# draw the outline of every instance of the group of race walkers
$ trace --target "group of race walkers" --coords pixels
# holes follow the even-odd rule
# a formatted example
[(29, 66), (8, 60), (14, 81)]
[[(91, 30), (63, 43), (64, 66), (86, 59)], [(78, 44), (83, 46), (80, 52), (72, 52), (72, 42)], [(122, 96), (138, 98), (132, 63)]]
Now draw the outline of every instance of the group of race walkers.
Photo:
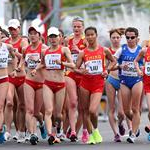
[[(47, 32), (49, 45), (45, 44), (42, 38), (41, 30), (37, 23), (32, 22), (28, 29), (28, 37), (20, 36), (21, 29), (20, 22), (16, 19), (9, 20), (8, 25), (10, 36), (3, 36), (3, 30), (0, 28), (0, 119), (0, 144), (13, 139), (20, 143), (28, 141), (35, 146), (39, 141), (37, 133), (37, 122), (43, 139), (48, 139), (49, 144), (59, 143), (67, 137), (72, 142), (77, 142), (79, 132), (82, 126), (82, 133), (81, 142), (89, 144), (94, 144), (101, 143), (103, 140), (98, 128), (98, 112), (100, 103), (104, 88), (105, 88), (108, 99), (108, 113), (110, 125), (114, 134), (114, 142), (121, 142), (121, 136), (125, 135), (125, 128), (124, 119), (127, 122), (128, 132), (127, 142), (134, 143), (136, 139), (140, 134), (139, 128), (141, 115), (141, 106), (144, 94), (146, 95), (149, 112), (148, 117), (150, 121), (150, 41), (145, 41), (139, 46), (139, 30), (133, 27), (113, 29), (109, 31), (111, 46), (107, 48), (100, 45), (98, 41), (98, 33), (96, 28), (91, 26), (84, 29), (84, 20), (80, 17), (74, 17), (72, 24), (73, 34), (65, 38), (63, 31), (55, 27), (50, 27)], [(17, 133), (13, 136), (11, 132), (11, 128), (13, 121)], [(150, 125), (144, 128), (148, 135), (148, 140), (150, 140)], [(121, 44), (122, 35), (126, 37), (126, 44)], [(116, 96), (118, 103), (116, 108)], [(117, 111), (117, 120), (115, 115)]]

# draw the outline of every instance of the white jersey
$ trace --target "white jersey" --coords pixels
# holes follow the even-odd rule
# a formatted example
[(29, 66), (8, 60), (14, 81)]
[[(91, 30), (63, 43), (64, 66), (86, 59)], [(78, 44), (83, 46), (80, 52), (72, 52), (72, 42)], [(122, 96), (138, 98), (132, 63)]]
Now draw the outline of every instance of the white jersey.
[(6, 44), (4, 43), (2, 43), (2, 46), (0, 48), (0, 68), (7, 68), (8, 66), (8, 61), (9, 51)]

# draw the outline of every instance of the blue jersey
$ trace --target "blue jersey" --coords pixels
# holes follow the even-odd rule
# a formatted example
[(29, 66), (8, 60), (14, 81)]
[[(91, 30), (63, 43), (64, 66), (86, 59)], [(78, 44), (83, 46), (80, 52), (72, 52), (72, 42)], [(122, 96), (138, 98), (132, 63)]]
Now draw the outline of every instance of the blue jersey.
[[(119, 75), (123, 76), (132, 77), (137, 77), (138, 75), (136, 69), (134, 65), (134, 60), (137, 56), (141, 50), (141, 46), (137, 45), (137, 47), (134, 53), (130, 52), (130, 50), (128, 48), (127, 44), (123, 44), (125, 45), (122, 45), (122, 51), (121, 55), (118, 60), (119, 65), (123, 64), (127, 64), (129, 66), (125, 69), (121, 69), (119, 72)], [(141, 66), (143, 65), (143, 59), (142, 59), (138, 62), (140, 67)]]

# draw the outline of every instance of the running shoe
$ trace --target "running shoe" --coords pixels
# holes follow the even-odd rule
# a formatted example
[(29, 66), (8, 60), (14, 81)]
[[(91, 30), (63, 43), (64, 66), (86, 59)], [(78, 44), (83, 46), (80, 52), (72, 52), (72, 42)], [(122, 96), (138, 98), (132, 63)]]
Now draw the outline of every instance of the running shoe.
[(140, 134), (140, 129), (137, 129), (135, 136), (136, 135), (137, 138)]
[(25, 142), (31, 141), (30, 140), (30, 136), (31, 136), (29, 132), (27, 131), (25, 135)]
[(121, 142), (121, 140), (119, 134), (116, 134), (114, 137), (114, 142)]
[(47, 135), (46, 129), (45, 126), (44, 122), (41, 126), (40, 124), (39, 127), (41, 133), (41, 137), (44, 139), (46, 139)]
[(17, 141), (18, 139), (19, 134), (17, 130), (15, 136), (13, 136), (13, 139)]
[(100, 134), (98, 129), (95, 129), (92, 134), (96, 143), (101, 143), (102, 141), (103, 140), (101, 135)]
[(150, 126), (145, 126), (145, 130), (148, 134), (150, 131)]
[(150, 141), (150, 134), (149, 132), (147, 137), (148, 141)]
[(4, 126), (3, 125), (2, 130), (0, 133), (0, 144), (3, 144), (5, 141), (5, 136), (4, 138), (5, 130)]
[(88, 138), (87, 144), (96, 144), (95, 139), (93, 136), (93, 134), (92, 134), (90, 135), (89, 136), (89, 140)]
[(125, 135), (125, 129), (123, 125), (124, 124), (119, 124), (121, 125), (118, 125), (120, 135), (122, 136)]
[(69, 139), (72, 141), (70, 142), (76, 142), (77, 140), (76, 132), (71, 132)]
[(70, 127), (67, 131), (66, 136), (69, 140), (70, 137), (71, 131), (71, 129)]
[(135, 141), (135, 137), (136, 138), (135, 134), (132, 133), (131, 136), (130, 135), (127, 139), (127, 142), (132, 143), (136, 142)]
[(85, 128), (82, 133), (82, 138), (81, 138), (83, 143), (87, 143), (89, 136), (88, 132)]
[(55, 138), (53, 135), (50, 135), (48, 139), (48, 141), (49, 145), (53, 145), (54, 144)]
[(56, 137), (60, 139), (61, 141), (65, 141), (66, 139), (66, 135), (62, 132), (64, 131), (61, 132), (56, 134)]
[(55, 136), (54, 139), (55, 137), (54, 143), (61, 143), (61, 140)]
[(9, 141), (12, 137), (10, 133), (9, 132), (5, 132), (4, 137), (6, 141)]
[(19, 134), (18, 138), (17, 143), (25, 143), (26, 139), (25, 141), (25, 132), (19, 132)]
[(31, 134), (30, 139), (30, 143), (33, 145), (37, 145), (38, 141), (38, 137), (34, 134)]

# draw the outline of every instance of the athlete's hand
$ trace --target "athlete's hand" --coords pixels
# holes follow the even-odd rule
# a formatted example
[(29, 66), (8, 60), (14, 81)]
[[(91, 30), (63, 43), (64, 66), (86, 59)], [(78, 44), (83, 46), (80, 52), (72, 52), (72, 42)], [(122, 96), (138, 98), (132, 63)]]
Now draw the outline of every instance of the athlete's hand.
[(102, 71), (102, 77), (105, 78), (108, 76), (108, 71), (106, 69), (103, 73)]
[(80, 73), (83, 74), (88, 74), (90, 72), (88, 70), (84, 68), (80, 68)]
[(30, 74), (32, 75), (30, 76), (35, 76), (37, 71), (36, 69), (33, 69)]
[(18, 75), (17, 74), (15, 69), (14, 71), (12, 71), (9, 75), (13, 78), (14, 78)]
[(20, 72), (21, 70), (21, 66), (18, 66), (15, 70), (17, 71), (15, 72)]
[(61, 65), (63, 63), (59, 60), (54, 61), (57, 62), (55, 63)]
[(143, 71), (139, 70), (137, 71), (139, 76), (143, 76)]

